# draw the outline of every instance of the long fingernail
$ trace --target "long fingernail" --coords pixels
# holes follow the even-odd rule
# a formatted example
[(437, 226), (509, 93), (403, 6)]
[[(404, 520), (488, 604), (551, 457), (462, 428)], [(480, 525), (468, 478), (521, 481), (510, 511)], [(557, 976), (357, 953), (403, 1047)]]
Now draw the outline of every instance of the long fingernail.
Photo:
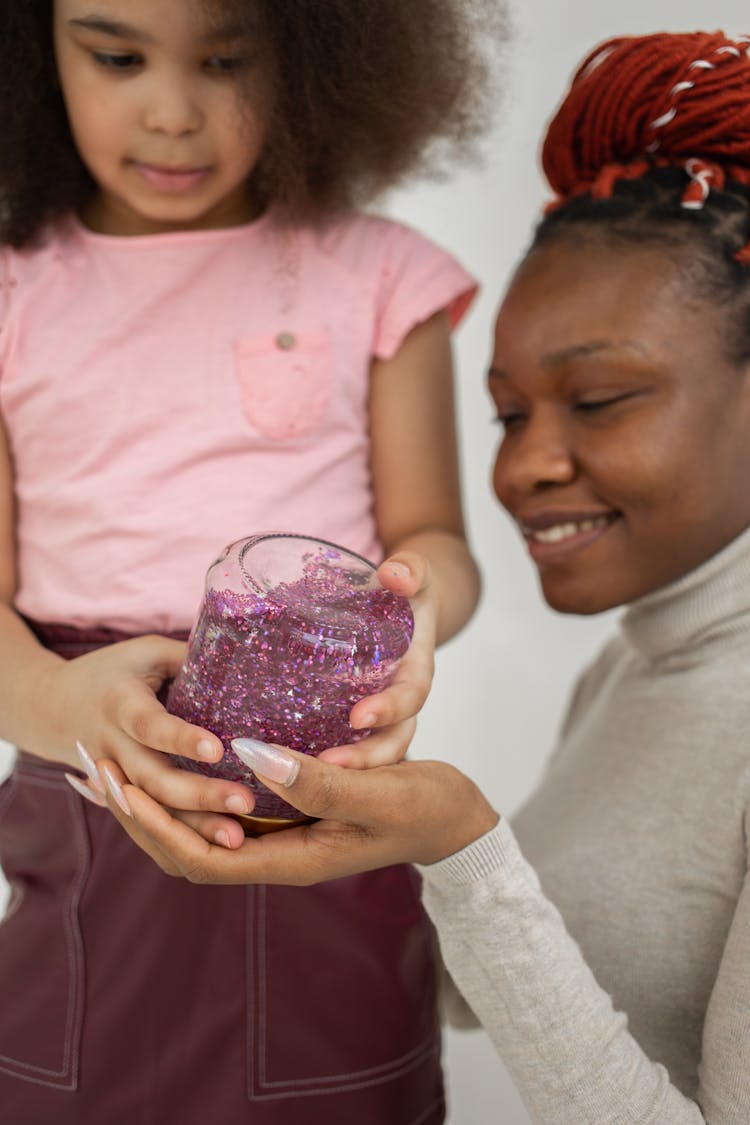
[(105, 765), (103, 771), (108, 788), (113, 798), (124, 814), (132, 818), (132, 811), (128, 803), (121, 786), (109, 767)]
[(91, 756), (80, 741), (76, 741), (76, 750), (80, 760), (82, 767), (88, 776), (96, 790), (103, 796), (105, 795), (105, 789), (98, 772), (95, 762)]
[(66, 772), (64, 775), (66, 780), (73, 789), (81, 796), (92, 803), (100, 807), (107, 807), (106, 799), (103, 794), (93, 791), (89, 785), (76, 776)]
[(233, 739), (231, 743), (232, 748), (245, 765), (254, 771), (289, 788), (296, 780), (300, 767), (300, 761), (279, 748), (248, 738)]

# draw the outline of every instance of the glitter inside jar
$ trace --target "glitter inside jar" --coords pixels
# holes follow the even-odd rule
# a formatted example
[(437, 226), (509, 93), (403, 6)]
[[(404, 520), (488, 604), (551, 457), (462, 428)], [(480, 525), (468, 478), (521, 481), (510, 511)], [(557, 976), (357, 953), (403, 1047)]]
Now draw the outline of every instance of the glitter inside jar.
[(230, 748), (232, 738), (251, 737), (314, 755), (329, 747), (358, 741), (370, 732), (353, 730), (348, 720), (352, 707), (361, 699), (386, 688), (411, 641), (413, 620), (409, 601), (384, 589), (377, 580), (374, 567), (364, 559), (332, 543), (296, 535), (268, 534), (244, 539), (228, 547), (208, 571), (204, 599), (188, 645), (185, 661), (169, 692), (167, 707), (172, 713), (215, 734), (223, 743), (226, 755), (216, 766), (179, 758), (178, 764), (205, 775), (240, 781), (251, 788), (256, 799), (253, 819), (299, 819), (300, 813), (260, 784)]

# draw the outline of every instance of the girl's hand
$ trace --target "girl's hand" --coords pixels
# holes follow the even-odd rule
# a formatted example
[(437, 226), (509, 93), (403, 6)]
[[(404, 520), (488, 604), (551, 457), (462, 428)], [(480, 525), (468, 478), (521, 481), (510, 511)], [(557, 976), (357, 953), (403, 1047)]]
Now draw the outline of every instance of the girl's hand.
[[(144, 636), (102, 648), (56, 666), (44, 685), (43, 697), (55, 717), (62, 745), (82, 745), (80, 767), (92, 776), (91, 762), (104, 758), (110, 761), (112, 774), (116, 782), (129, 781), (172, 810), (197, 810), (217, 814), (204, 822), (213, 839), (228, 847), (238, 846), (244, 836), (241, 826), (226, 813), (249, 813), (255, 801), (250, 791), (239, 783), (208, 778), (178, 768), (166, 755), (174, 755), (215, 764), (223, 755), (223, 745), (215, 736), (168, 713), (156, 697), (162, 685), (179, 671), (185, 651), (184, 643), (158, 636)], [(93, 789), (101, 793), (104, 776), (92, 777)]]
[(125, 784), (122, 791), (132, 815), (127, 816), (114, 804), (113, 811), (130, 835), (168, 874), (183, 876), (195, 883), (271, 883), (306, 885), (402, 862), (433, 863), (456, 852), (493, 828), (500, 819), (474, 783), (452, 766), (434, 761), (406, 762), (364, 771), (348, 770), (286, 749), (238, 740), (261, 781), (308, 816), (322, 818), (315, 823), (242, 842), (234, 851), (207, 843), (204, 820), (196, 814), (172, 816), (141, 789)]
[(385, 588), (410, 599), (414, 620), (414, 634), (410, 647), (400, 663), (393, 681), (384, 692), (360, 700), (351, 711), (350, 722), (355, 729), (372, 729), (373, 733), (361, 742), (322, 751), (320, 757), (327, 761), (354, 768), (366, 768), (398, 762), (404, 757), (416, 729), (416, 716), (426, 701), (433, 678), (437, 609), (434, 587), (431, 582), (430, 565), (425, 557), (415, 552), (403, 551), (385, 560), (378, 569), (378, 579)]

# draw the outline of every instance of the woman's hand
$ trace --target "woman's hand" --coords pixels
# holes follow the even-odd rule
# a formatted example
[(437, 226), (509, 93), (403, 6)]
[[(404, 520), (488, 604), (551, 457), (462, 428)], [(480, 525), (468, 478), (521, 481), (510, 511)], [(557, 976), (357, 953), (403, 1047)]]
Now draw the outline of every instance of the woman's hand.
[(222, 743), (215, 736), (168, 713), (156, 697), (161, 686), (178, 672), (184, 656), (185, 643), (158, 636), (145, 636), (107, 646), (58, 665), (44, 682), (44, 698), (54, 717), (63, 745), (79, 743), (80, 767), (91, 776), (94, 790), (100, 793), (106, 776), (94, 777), (91, 763), (106, 757), (110, 763), (110, 772), (116, 783), (127, 779), (169, 809), (213, 813), (201, 822), (212, 838), (228, 847), (237, 847), (245, 837), (240, 825), (227, 814), (251, 812), (254, 800), (248, 788), (238, 783), (207, 777), (178, 768), (167, 755), (175, 755), (206, 763), (217, 763), (224, 753)]
[(360, 700), (352, 710), (349, 718), (354, 729), (370, 729), (374, 732), (360, 742), (324, 750), (320, 757), (327, 761), (354, 768), (366, 768), (398, 762), (404, 757), (416, 729), (416, 716), (426, 701), (433, 679), (437, 608), (429, 561), (421, 555), (412, 551), (398, 553), (382, 563), (377, 573), (381, 585), (396, 594), (409, 598), (414, 618), (414, 634), (410, 647), (400, 663), (393, 681), (383, 692)]
[(292, 751), (239, 739), (235, 746), (255, 769), (260, 781), (308, 816), (321, 818), (314, 823), (245, 841), (235, 851), (211, 845), (204, 837), (200, 816), (174, 817), (141, 789), (124, 783), (123, 793), (131, 815), (125, 815), (113, 801), (112, 810), (132, 837), (168, 874), (182, 876), (196, 883), (274, 883), (306, 885), (401, 862), (433, 863), (461, 849), (494, 827), (499, 818), (475, 784), (451, 765), (433, 761), (407, 762), (360, 771), (348, 770)]

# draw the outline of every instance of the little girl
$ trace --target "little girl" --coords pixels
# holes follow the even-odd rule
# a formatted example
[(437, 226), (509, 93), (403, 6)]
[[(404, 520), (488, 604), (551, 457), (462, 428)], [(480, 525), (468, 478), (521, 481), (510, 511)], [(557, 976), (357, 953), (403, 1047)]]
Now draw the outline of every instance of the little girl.
[(402, 757), (430, 682), (433, 646), (462, 628), (477, 600), (477, 574), (465, 543), (456, 464), (449, 337), (476, 288), (454, 261), (415, 233), (352, 209), (417, 165), (433, 141), (458, 142), (478, 128), (483, 70), (471, 33), (480, 5), (432, 0), (207, 3), (191, 0), (40, 0), (6, 7), (0, 34), (0, 191), (2, 198), (0, 381), (0, 736), (24, 748), (0, 793), (0, 856), (12, 893), (0, 934), (0, 1103), (13, 1125), (231, 1121), (437, 1125), (443, 1114), (431, 938), (412, 871), (404, 866), (320, 890), (200, 888), (167, 879), (106, 812), (103, 787), (87, 789), (76, 773), (106, 754), (110, 799), (126, 806), (117, 778), (127, 777), (227, 849), (239, 846), (243, 830), (229, 814), (252, 810), (245, 787), (173, 769), (167, 752), (215, 762), (223, 752), (216, 738), (167, 714), (155, 696), (179, 666), (207, 567), (225, 543), (254, 531), (289, 530), (333, 540), (378, 561), (390, 586), (414, 594), (415, 640), (395, 686), (352, 711), (353, 728), (377, 727), (366, 745), (331, 751), (332, 759), (365, 766)]
[[(558, 198), (512, 280), (498, 315), (489, 385), (504, 433), (495, 464), (494, 488), (526, 543), (546, 600), (559, 611), (586, 615), (626, 605), (621, 627), (578, 683), (555, 753), (536, 790), (509, 825), (466, 777), (441, 762), (402, 763), (365, 772), (345, 771), (278, 748), (239, 743), (245, 758), (272, 787), (306, 813), (330, 818), (280, 838), (247, 842), (239, 853), (211, 848), (137, 790), (127, 790), (137, 823), (162, 863), (193, 878), (307, 882), (407, 860), (423, 863), (426, 905), (436, 924), (446, 964), (517, 1083), (534, 1125), (743, 1125), (750, 1117), (750, 414), (750, 43), (718, 32), (624, 38), (603, 44), (584, 62), (546, 137), (543, 164)], [(503, 1122), (501, 1109), (485, 1120)]]

